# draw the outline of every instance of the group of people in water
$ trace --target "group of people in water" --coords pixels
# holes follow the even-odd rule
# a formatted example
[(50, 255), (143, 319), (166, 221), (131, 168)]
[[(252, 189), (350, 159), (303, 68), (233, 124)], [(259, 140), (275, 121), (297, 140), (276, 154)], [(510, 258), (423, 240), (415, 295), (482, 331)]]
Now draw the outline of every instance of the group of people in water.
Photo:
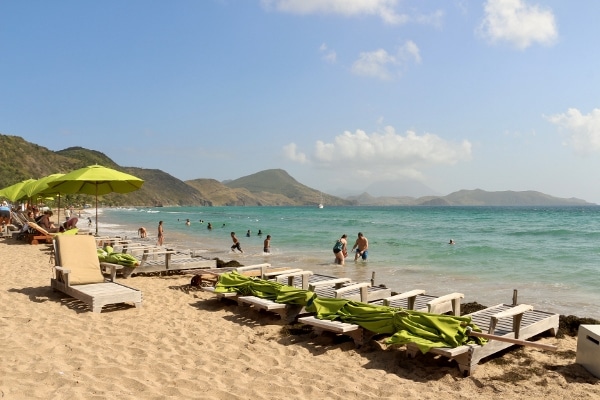
[[(236, 232), (232, 232), (230, 233), (233, 243), (231, 247), (231, 251), (235, 252), (235, 250), (237, 250), (241, 253), (243, 253), (240, 242), (235, 233)], [(270, 253), (270, 249), (271, 235), (267, 235), (263, 243), (263, 253)], [(248, 230), (246, 236), (249, 237), (251, 236), (251, 232), (252, 231)], [(262, 235), (262, 231), (260, 229), (257, 235), (261, 236)]]
[[(354, 253), (354, 262), (360, 258), (365, 262), (368, 258), (368, 253), (369, 245), (367, 237), (361, 232), (358, 232), (356, 240), (350, 251)], [(348, 246), (347, 235), (343, 234), (335, 243), (333, 247), (333, 252), (335, 257), (334, 261), (336, 264), (345, 265), (345, 260), (348, 256)], [(229, 233), (232, 240), (231, 251), (234, 252), (245, 253), (242, 249), (240, 240), (237, 237), (234, 231)], [(164, 238), (163, 221), (159, 221), (158, 228), (157, 245), (162, 246), (164, 242)], [(263, 253), (271, 253), (271, 235), (267, 235), (263, 243)], [(137, 232), (141, 238), (147, 238), (147, 233), (145, 227), (140, 227)], [(251, 237), (251, 230), (247, 230), (246, 237)], [(190, 220), (186, 218), (185, 224), (190, 226)], [(207, 228), (212, 230), (212, 225), (209, 221)], [(262, 231), (258, 230), (258, 236), (262, 236)], [(454, 244), (453, 239), (450, 244)]]
[[(243, 253), (240, 242), (235, 233), (236, 232), (231, 232), (230, 235), (233, 241), (233, 245), (231, 247), (232, 252), (238, 251), (241, 253)], [(164, 243), (164, 234), (163, 221), (161, 220), (158, 225), (157, 240), (157, 245), (161, 247)], [(263, 253), (270, 253), (271, 245), (271, 235), (267, 235), (263, 243)], [(146, 228), (142, 226), (143, 227), (138, 228), (138, 234), (140, 238), (147, 238), (147, 232)], [(210, 231), (212, 229), (212, 225), (209, 221), (207, 227)], [(246, 236), (249, 237), (251, 236), (251, 232), (252, 231), (248, 230)], [(189, 219), (186, 219), (185, 224), (189, 225), (191, 224)], [(262, 236), (262, 232), (260, 229), (258, 232), (258, 236)], [(201, 223), (205, 221), (200, 220)], [(225, 225), (223, 223), (223, 228)]]
[[(348, 247), (347, 239), (347, 235), (343, 234), (336, 242), (333, 248), (333, 252), (335, 256), (334, 263), (341, 265), (345, 265), (345, 259), (348, 255), (347, 245)], [(368, 239), (364, 236), (362, 232), (359, 232), (356, 240), (351, 250), (351, 251), (355, 253), (354, 261), (357, 261), (359, 257), (363, 260), (366, 261), (368, 257)]]

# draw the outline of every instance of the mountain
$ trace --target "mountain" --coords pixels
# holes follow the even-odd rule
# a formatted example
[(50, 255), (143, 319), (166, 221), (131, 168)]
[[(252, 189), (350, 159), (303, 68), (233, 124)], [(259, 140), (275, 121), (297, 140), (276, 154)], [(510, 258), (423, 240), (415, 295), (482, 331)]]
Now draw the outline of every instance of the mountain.
[[(302, 184), (297, 181), (285, 171), (281, 169), (270, 169), (229, 181), (225, 185), (230, 188), (236, 190), (245, 189), (262, 201), (268, 203), (256, 205), (312, 205), (317, 206), (321, 201), (328, 206), (353, 205), (352, 201), (325, 194)], [(272, 196), (277, 193), (279, 196)]]
[[(591, 205), (583, 200), (558, 198), (534, 191), (516, 192), (512, 191), (488, 192), (481, 190), (463, 190), (444, 196), (429, 196), (421, 197), (395, 196), (375, 197), (367, 193), (345, 199), (320, 192), (298, 182), (283, 169), (270, 169), (225, 182), (207, 178), (182, 181), (161, 170), (119, 166), (104, 153), (79, 147), (72, 147), (54, 152), (44, 147), (30, 143), (19, 137), (0, 134), (0, 189), (29, 178), (38, 179), (53, 173), (65, 173), (89, 165), (98, 164), (134, 175), (146, 181), (141, 189), (127, 194), (114, 193), (99, 197), (99, 202), (104, 206), (154, 206), (158, 205), (173, 206), (237, 206), (241, 205), (276, 206), (316, 206), (322, 201), (326, 207), (350, 205), (423, 206), (491, 206), (536, 205), (542, 206)], [(93, 196), (75, 194), (64, 196), (64, 204), (84, 204), (93, 202)]]
[(351, 198), (359, 205), (378, 206), (574, 206), (591, 205), (593, 204), (577, 198), (559, 198), (538, 192), (534, 191), (501, 191), (489, 192), (479, 189), (474, 190), (461, 190), (445, 196), (426, 196), (417, 198), (407, 197), (374, 197), (365, 193)]

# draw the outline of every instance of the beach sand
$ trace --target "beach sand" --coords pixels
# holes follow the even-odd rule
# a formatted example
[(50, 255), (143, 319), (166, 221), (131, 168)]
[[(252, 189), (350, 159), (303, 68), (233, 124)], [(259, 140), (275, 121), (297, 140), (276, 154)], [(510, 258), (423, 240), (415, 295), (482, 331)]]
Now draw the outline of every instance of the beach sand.
[(557, 353), (532, 348), (518, 348), (480, 364), (471, 377), (463, 378), (453, 362), (427, 354), (408, 360), (403, 348), (386, 348), (380, 339), (357, 350), (350, 340), (329, 335), (316, 336), (284, 326), (274, 315), (241, 308), (233, 303), (219, 302), (208, 294), (189, 287), (191, 275), (139, 276), (118, 281), (143, 290), (143, 306), (139, 309), (126, 305), (105, 308), (101, 314), (93, 313), (79, 302), (50, 289), (53, 262), (47, 245), (29, 245), (10, 239), (0, 239), (1, 280), (0, 297), (0, 329), (2, 340), (0, 370), (0, 398), (13, 399), (278, 399), (395, 399), (404, 397), (426, 399), (544, 398), (549, 399), (578, 398), (585, 399), (600, 398), (600, 382), (575, 362), (576, 338), (541, 338), (540, 342), (559, 345)]

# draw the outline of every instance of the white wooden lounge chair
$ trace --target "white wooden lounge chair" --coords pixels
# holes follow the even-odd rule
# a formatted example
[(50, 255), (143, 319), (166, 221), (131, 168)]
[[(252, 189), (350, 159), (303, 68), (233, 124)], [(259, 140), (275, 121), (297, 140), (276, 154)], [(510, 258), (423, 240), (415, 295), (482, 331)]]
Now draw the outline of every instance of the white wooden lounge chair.
[(101, 312), (102, 307), (109, 304), (124, 303), (132, 303), (137, 307), (141, 307), (142, 301), (142, 291), (110, 281), (105, 280), (101, 272), (100, 265), (96, 250), (96, 244), (93, 236), (87, 235), (59, 235), (54, 238), (56, 265), (54, 269), (55, 277), (51, 278), (51, 287), (56, 290), (62, 292), (83, 302), (89, 306), (93, 312)]
[[(315, 292), (319, 297), (336, 298), (344, 298), (369, 303), (378, 301), (391, 296), (391, 289), (377, 286), (373, 286), (369, 283), (364, 283), (357, 287), (355, 282), (353, 284), (349, 278), (334, 278), (334, 279), (316, 282), (309, 284), (309, 290)], [(351, 289), (340, 290), (349, 285), (351, 285)]]
[[(303, 306), (282, 303), (278, 303), (272, 300), (262, 298), (255, 296), (239, 296), (237, 298), (238, 304), (250, 306), (258, 310), (262, 310), (278, 314), (282, 320), (288, 323), (292, 322), (302, 310)], [(296, 269), (292, 269), (279, 274), (275, 278), (277, 282), (291, 286), (292, 286), (295, 278), (300, 276), (302, 288), (305, 290), (309, 285), (309, 277), (313, 275), (313, 271), (308, 271)]]
[(372, 302), (373, 304), (382, 305), (398, 308), (438, 314), (444, 314), (450, 312), (456, 316), (460, 316), (461, 304), (461, 300), (465, 295), (461, 293), (452, 293), (442, 296), (425, 295), (426, 291), (421, 289), (416, 289), (385, 298), (381, 301)]
[[(320, 334), (326, 331), (351, 337), (354, 341), (356, 347), (360, 347), (369, 341), (373, 337), (374, 333), (367, 330), (356, 324), (348, 323), (333, 320), (323, 320), (319, 319), (314, 316), (299, 317), (297, 322), (312, 326), (314, 333)], [(377, 300), (381, 300), (380, 296), (390, 296), (390, 289), (380, 288), (373, 293), (368, 290), (376, 287), (372, 287), (370, 283), (366, 282), (361, 283), (349, 283), (337, 289), (334, 289), (330, 297), (337, 298), (343, 298), (368, 303), (371, 296)], [(339, 279), (320, 284), (325, 286), (329, 285), (333, 282), (337, 282)], [(317, 290), (319, 285), (317, 284), (314, 288)], [(358, 298), (355, 297), (358, 292)]]
[[(253, 296), (241, 296), (237, 298), (239, 304), (251, 306), (258, 310), (263, 310), (276, 313), (280, 315), (282, 320), (286, 322), (291, 322), (297, 315), (301, 313), (303, 308), (295, 305), (290, 305), (282, 303), (278, 303), (274, 301)], [(309, 282), (308, 278), (313, 275), (310, 271), (303, 280), (302, 286), (307, 285), (309, 290), (315, 292), (317, 287), (334, 288), (339, 288), (345, 283), (351, 282), (350, 278), (341, 278), (319, 279), (317, 281)], [(293, 283), (295, 277), (283, 278), (284, 279), (288, 279)], [(286, 273), (285, 275), (290, 275)]]
[[(498, 340), (489, 340), (485, 345), (465, 345), (454, 348), (432, 348), (430, 353), (447, 357), (456, 361), (460, 370), (464, 376), (468, 376), (473, 372), (480, 361), (484, 358), (519, 343), (518, 339), (522, 341), (547, 331), (553, 336), (557, 334), (559, 323), (559, 315), (536, 310), (530, 305), (512, 305), (500, 304), (470, 314), (473, 323), (483, 331), (489, 334), (499, 336)], [(420, 352), (416, 345), (411, 343), (407, 345), (407, 356), (413, 357)], [(518, 341), (509, 342), (513, 339)]]
[(198, 269), (205, 269), (216, 268), (216, 260), (205, 259), (198, 257), (185, 256), (173, 257), (178, 251), (158, 248), (154, 246), (142, 246), (131, 247), (130, 252), (143, 251), (140, 261), (140, 265), (136, 267), (126, 267), (122, 269), (123, 278), (126, 278), (133, 274), (137, 274), (159, 272), (165, 272)]
[[(298, 271), (297, 269), (279, 268), (274, 268), (268, 263), (262, 263), (248, 266), (244, 266), (235, 268), (219, 269), (214, 270), (214, 269), (207, 270), (207, 273), (218, 275), (235, 271), (245, 276), (256, 277), (263, 279), (270, 278), (274, 278), (278, 275)], [(214, 286), (201, 286), (200, 290), (213, 294), (219, 300), (226, 298), (238, 301), (238, 292), (233, 292), (217, 293)]]

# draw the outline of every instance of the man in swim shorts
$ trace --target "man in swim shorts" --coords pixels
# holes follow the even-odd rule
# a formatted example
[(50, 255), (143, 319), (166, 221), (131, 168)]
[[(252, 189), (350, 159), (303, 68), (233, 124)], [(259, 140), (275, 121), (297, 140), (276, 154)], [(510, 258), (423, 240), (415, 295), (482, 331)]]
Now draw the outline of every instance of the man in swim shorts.
[(241, 247), (240, 243), (235, 234), (235, 232), (231, 232), (231, 237), (233, 241), (233, 245), (231, 246), (231, 250), (235, 252), (235, 249), (239, 250), (241, 254), (243, 251), (241, 248)]
[(359, 256), (363, 259), (361, 260), (367, 260), (368, 254), (368, 239), (361, 233), (363, 232), (359, 232), (358, 237), (355, 243), (352, 248), (352, 252), (356, 249), (355, 257), (355, 261), (357, 260)]

